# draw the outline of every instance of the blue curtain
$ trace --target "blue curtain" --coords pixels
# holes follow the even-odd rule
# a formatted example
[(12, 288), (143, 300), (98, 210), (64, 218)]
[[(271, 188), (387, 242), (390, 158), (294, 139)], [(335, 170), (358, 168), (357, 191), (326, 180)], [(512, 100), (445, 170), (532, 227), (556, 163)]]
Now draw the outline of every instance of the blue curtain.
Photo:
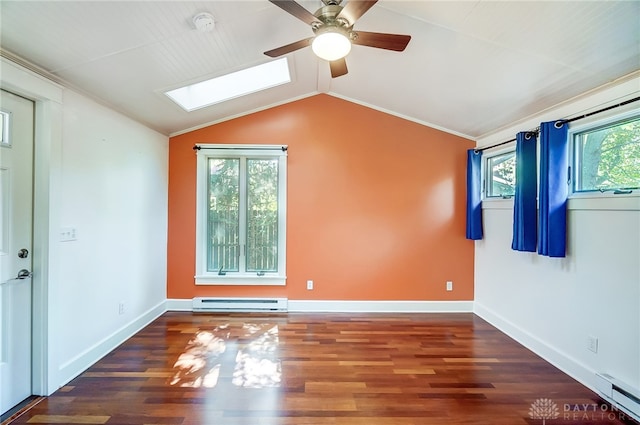
[(516, 174), (514, 204), (512, 249), (518, 251), (535, 252), (537, 243), (537, 173), (536, 134), (531, 132), (519, 132), (516, 138)]
[(466, 239), (479, 240), (483, 238), (482, 219), (481, 184), (481, 170), (482, 152), (477, 152), (473, 149), (467, 150), (467, 198), (466, 221)]
[(569, 188), (568, 181), (568, 124), (560, 121), (540, 123), (540, 174), (538, 254), (553, 257), (566, 257), (567, 208), (567, 201)]

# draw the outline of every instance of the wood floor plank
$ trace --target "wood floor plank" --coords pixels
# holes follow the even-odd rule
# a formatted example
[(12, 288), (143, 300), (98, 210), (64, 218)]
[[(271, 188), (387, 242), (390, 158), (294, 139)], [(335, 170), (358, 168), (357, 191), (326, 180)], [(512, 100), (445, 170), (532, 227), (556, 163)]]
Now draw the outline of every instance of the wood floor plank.
[(73, 415), (35, 415), (29, 419), (27, 423), (44, 424), (104, 424), (111, 418), (107, 416)]
[[(457, 425), (537, 425), (543, 420), (530, 417), (530, 407), (540, 399), (549, 399), (558, 407), (558, 417), (545, 419), (547, 424), (575, 425), (579, 424), (608, 425), (637, 424), (603, 402), (598, 396), (473, 314), (290, 314), (274, 313), (196, 314), (171, 311), (163, 315), (68, 384), (12, 421), (12, 425), (29, 424), (184, 425)], [(595, 410), (580, 410), (580, 406), (596, 406)], [(605, 406), (612, 415), (599, 415)]]

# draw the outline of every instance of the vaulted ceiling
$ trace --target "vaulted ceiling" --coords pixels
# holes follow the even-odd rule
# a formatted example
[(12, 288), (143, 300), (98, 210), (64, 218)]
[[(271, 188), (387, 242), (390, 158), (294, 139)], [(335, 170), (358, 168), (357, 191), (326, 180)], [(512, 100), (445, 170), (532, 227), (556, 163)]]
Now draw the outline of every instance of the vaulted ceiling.
[[(308, 46), (288, 55), (293, 82), (192, 112), (185, 112), (162, 93), (167, 90), (272, 60), (262, 52), (314, 35), (309, 26), (266, 0), (207, 1), (0, 1), (0, 44), (3, 55), (34, 65), (44, 74), (90, 96), (164, 134), (174, 134), (322, 92), (388, 112), (441, 129), (472, 138), (480, 137), (640, 69), (640, 1), (415, 1), (381, 0), (357, 21), (354, 30), (407, 34), (413, 38), (403, 53), (355, 45), (347, 58), (349, 74), (331, 79), (328, 63), (316, 57)], [(191, 19), (199, 12), (209, 12), (215, 16), (215, 29), (210, 32), (197, 31)], [(298, 2), (312, 13), (323, 5), (319, 0), (302, 0)], [(326, 126), (337, 130), (348, 123), (349, 117), (338, 116)]]

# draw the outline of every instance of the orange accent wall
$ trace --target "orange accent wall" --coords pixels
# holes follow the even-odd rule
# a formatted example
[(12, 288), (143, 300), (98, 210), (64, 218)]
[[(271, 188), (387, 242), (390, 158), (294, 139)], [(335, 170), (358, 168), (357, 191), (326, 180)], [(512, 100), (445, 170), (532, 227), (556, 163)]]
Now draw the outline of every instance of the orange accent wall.
[[(472, 141), (327, 95), (318, 95), (173, 137), (169, 143), (168, 299), (188, 299), (198, 296), (283, 296), (295, 300), (473, 300), (474, 243), (465, 239), (465, 178), (466, 150), (475, 146)], [(192, 148), (197, 143), (288, 144), (287, 285), (283, 287), (198, 286), (194, 285), (196, 156)], [(446, 280), (454, 281), (454, 291), (446, 292)], [(305, 284), (308, 279), (314, 280), (314, 290), (308, 291)]]

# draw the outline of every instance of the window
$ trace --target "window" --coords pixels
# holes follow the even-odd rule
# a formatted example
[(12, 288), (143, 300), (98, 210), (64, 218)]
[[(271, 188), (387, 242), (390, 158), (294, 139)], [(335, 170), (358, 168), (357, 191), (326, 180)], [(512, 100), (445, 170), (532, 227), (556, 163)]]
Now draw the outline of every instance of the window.
[(199, 145), (198, 157), (196, 263), (196, 284), (246, 284), (285, 285), (286, 234), (286, 147), (257, 145)]
[(485, 172), (485, 182), (486, 186), (485, 193), (485, 198), (509, 197), (514, 195), (515, 191), (515, 151), (511, 151), (500, 154), (487, 158)]
[(573, 133), (574, 183), (574, 192), (607, 191), (622, 191), (640, 188), (640, 116), (634, 117), (607, 123)]
[(9, 121), (10, 115), (8, 112), (0, 111), (0, 146), (6, 146), (10, 145), (9, 134)]

